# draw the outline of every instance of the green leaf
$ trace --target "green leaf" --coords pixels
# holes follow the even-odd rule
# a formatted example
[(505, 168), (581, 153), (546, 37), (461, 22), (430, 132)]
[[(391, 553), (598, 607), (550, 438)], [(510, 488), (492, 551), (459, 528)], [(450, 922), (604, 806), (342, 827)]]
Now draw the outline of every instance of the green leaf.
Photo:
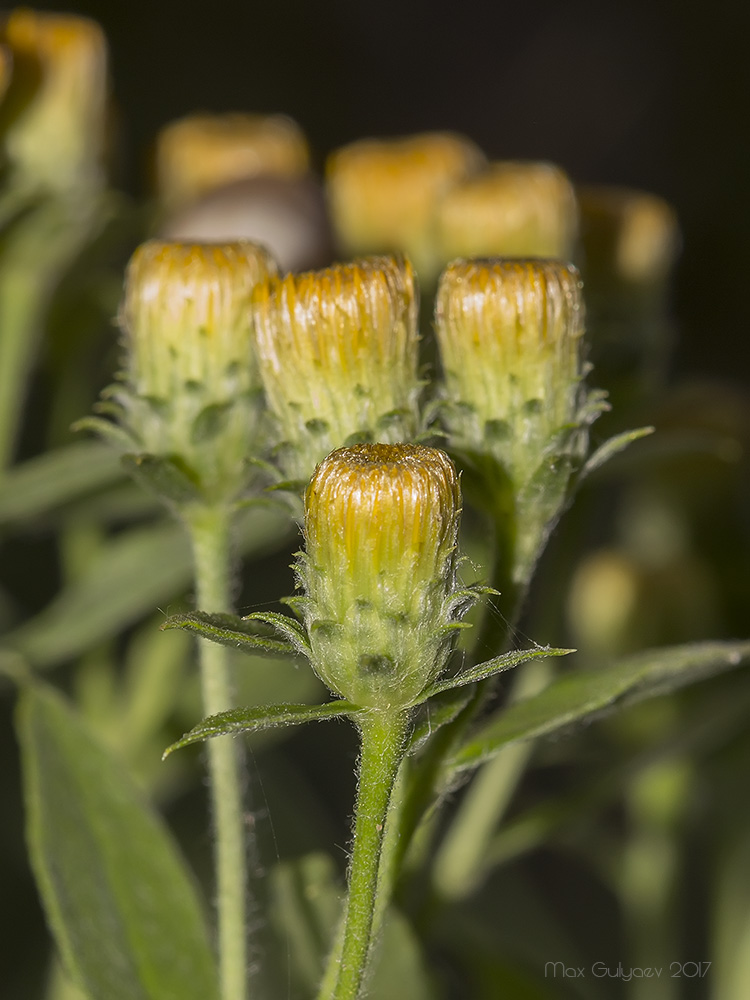
[(418, 937), (406, 917), (396, 907), (390, 907), (387, 913), (381, 939), (377, 944), (369, 992), (373, 997), (392, 998), (408, 998), (412, 1000), (433, 1000), (437, 995), (430, 981), (424, 956), (420, 947)]
[(96, 442), (79, 442), (24, 462), (4, 476), (0, 493), (0, 524), (5, 523), (30, 520), (71, 501), (123, 479), (118, 456), (109, 446)]
[[(34, 667), (51, 667), (74, 657), (144, 617), (182, 593), (189, 587), (192, 574), (192, 559), (187, 536), (181, 525), (166, 520), (151, 526), (134, 528), (120, 535), (103, 547), (86, 574), (64, 590), (40, 613), (5, 637), (5, 645), (18, 650)], [(259, 509), (247, 513), (238, 525), (237, 538), (241, 553), (259, 553), (274, 547), (289, 533), (288, 520), (274, 511)]]
[(442, 692), (460, 687), (485, 679), (498, 673), (506, 671), (532, 659), (537, 659), (553, 656), (564, 656), (576, 651), (571, 649), (544, 647), (538, 647), (530, 650), (517, 650), (506, 653), (477, 665), (459, 674), (434, 684), (420, 695), (420, 702)]
[(457, 687), (432, 696), (420, 706), (420, 713), (409, 740), (409, 752), (414, 752), (438, 729), (454, 720), (468, 703), (472, 696), (471, 692), (465, 688)]
[(140, 454), (124, 454), (121, 460), (123, 467), (143, 488), (160, 498), (177, 506), (199, 502), (203, 499), (198, 485), (172, 460), (167, 457), (144, 453)]
[(120, 764), (99, 746), (60, 697), (46, 687), (28, 686), (21, 692), (17, 722), (22, 754), (28, 837), (32, 863), (47, 915), (65, 966), (75, 981), (93, 998), (115, 1000), (211, 1000), (217, 997), (216, 974), (197, 893), (190, 875), (166, 827), (145, 802)]
[(192, 562), (187, 538), (181, 526), (169, 522), (147, 527), (138, 528), (121, 535), (103, 547), (86, 574), (60, 593), (44, 610), (6, 637), (7, 645), (17, 650), (35, 667), (50, 667), (76, 656), (146, 615), (189, 586)]
[(289, 616), (271, 612), (255, 613), (244, 617), (243, 621), (259, 621), (271, 626), (287, 641), (294, 647), (295, 651), (305, 656), (310, 654), (310, 646), (305, 632), (300, 624)]
[(328, 854), (316, 852), (274, 866), (270, 879), (271, 898), (270, 915), (282, 948), (288, 970), (303, 988), (306, 995), (314, 996), (324, 971), (325, 961), (330, 949), (341, 910), (342, 894), (333, 860)]
[(226, 428), (233, 402), (212, 403), (203, 408), (198, 414), (192, 424), (190, 435), (191, 444), (196, 445), (205, 443), (214, 439)]
[(191, 613), (173, 615), (161, 625), (162, 630), (183, 629), (211, 641), (237, 649), (252, 655), (259, 654), (289, 656), (297, 652), (290, 642), (284, 639), (276, 639), (260, 634), (245, 623), (244, 619), (230, 614), (212, 614), (199, 611)]
[(621, 433), (604, 442), (587, 460), (581, 469), (577, 479), (579, 483), (593, 472), (605, 464), (613, 457), (625, 449), (633, 442), (653, 434), (656, 429), (652, 426), (647, 426)]
[(362, 710), (357, 705), (341, 700), (317, 705), (293, 704), (282, 704), (233, 709), (207, 718), (166, 749), (163, 755), (164, 759), (176, 750), (197, 742), (224, 735), (237, 735), (280, 726), (296, 725), (312, 721), (321, 721), (355, 715)]
[(476, 731), (450, 763), (456, 769), (472, 768), (493, 757), (509, 744), (555, 733), (596, 717), (615, 707), (663, 694), (737, 666), (750, 658), (750, 642), (733, 643), (708, 642), (652, 650), (632, 656), (602, 670), (573, 672), (556, 680), (538, 695), (509, 706)]

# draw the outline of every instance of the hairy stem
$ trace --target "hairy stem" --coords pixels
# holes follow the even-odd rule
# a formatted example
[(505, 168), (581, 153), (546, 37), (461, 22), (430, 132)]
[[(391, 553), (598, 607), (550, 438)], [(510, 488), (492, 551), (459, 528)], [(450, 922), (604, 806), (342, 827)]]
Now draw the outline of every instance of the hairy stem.
[(338, 974), (332, 996), (333, 1000), (357, 1000), (363, 986), (372, 949), (374, 916), (385, 904), (379, 897), (379, 871), (389, 805), (404, 752), (404, 740), (408, 717), (407, 712), (372, 712), (360, 718), (361, 751), (353, 849), (349, 874), (349, 890), (345, 907), (343, 941), (339, 956), (335, 949), (330, 961), (338, 962)]
[[(215, 837), (216, 896), (218, 915), (218, 941), (221, 1000), (245, 1000), (247, 979), (246, 904), (247, 883), (245, 830), (240, 756), (237, 743), (229, 737), (220, 737), (209, 741), (207, 745), (212, 815)], [(230, 603), (230, 566), (229, 543), (230, 512), (223, 508), (206, 508), (191, 512), (187, 520), (193, 546), (198, 607), (209, 612), (229, 611)], [(225, 647), (206, 640), (199, 640), (201, 682), (204, 712), (213, 715), (234, 707), (228, 652)]]

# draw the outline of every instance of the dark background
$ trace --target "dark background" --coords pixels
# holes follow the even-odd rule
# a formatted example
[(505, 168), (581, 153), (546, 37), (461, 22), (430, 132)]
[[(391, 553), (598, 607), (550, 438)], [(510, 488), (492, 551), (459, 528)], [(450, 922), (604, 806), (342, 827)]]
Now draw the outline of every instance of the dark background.
[(88, 15), (102, 23), (110, 42), (118, 124), (116, 155), (119, 182), (134, 194), (147, 191), (148, 149), (159, 126), (192, 110), (284, 111), (297, 119), (309, 136), (318, 167), (334, 146), (362, 136), (446, 128), (466, 132), (494, 158), (541, 158), (559, 162), (577, 182), (620, 183), (654, 191), (676, 205), (685, 239), (675, 290), (674, 308), (681, 339), (675, 362), (678, 371), (746, 381), (749, 355), (746, 280), (750, 226), (750, 59), (750, 6), (738, 0), (689, 5), (631, 0), (627, 3), (571, 2), (430, 3), (425, 0), (267, 0), (260, 2), (153, 0), (82, 0), (45, 6)]

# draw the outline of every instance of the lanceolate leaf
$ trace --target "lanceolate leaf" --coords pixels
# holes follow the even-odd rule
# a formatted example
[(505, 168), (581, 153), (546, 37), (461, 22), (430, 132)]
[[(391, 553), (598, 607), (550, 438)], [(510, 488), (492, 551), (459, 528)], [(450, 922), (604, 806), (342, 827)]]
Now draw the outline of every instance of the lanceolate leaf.
[(68, 972), (93, 1000), (217, 1000), (216, 974), (198, 897), (189, 873), (168, 831), (142, 798), (121, 765), (98, 745), (61, 698), (48, 688), (34, 685), (22, 690), (18, 713), (18, 731), (22, 755), (28, 837), (33, 867), (52, 931)]
[(479, 664), (457, 675), (434, 684), (419, 696), (421, 701), (445, 691), (470, 684), (487, 678), (495, 674), (509, 670), (526, 661), (552, 656), (563, 656), (576, 651), (571, 649), (543, 647), (539, 647), (529, 650), (515, 650)]
[(209, 640), (255, 655), (260, 654), (276, 656), (285, 656), (294, 655), (296, 650), (288, 640), (271, 637), (259, 633), (257, 627), (254, 628), (241, 618), (230, 614), (211, 614), (198, 611), (196, 612), (171, 616), (161, 626), (162, 630), (175, 629), (183, 629)]
[(118, 455), (107, 445), (97, 442), (78, 442), (26, 462), (8, 472), (4, 479), (0, 493), (0, 523), (26, 520), (43, 515), (64, 504), (124, 479)]
[(654, 432), (655, 428), (651, 426), (647, 426), (618, 434), (605, 442), (588, 458), (581, 470), (578, 477), (579, 482), (606, 463), (617, 454), (625, 449), (633, 442), (650, 435)]
[(293, 645), (296, 651), (302, 655), (307, 655), (310, 651), (308, 639), (301, 625), (289, 616), (271, 612), (249, 614), (244, 618), (244, 622), (257, 621), (270, 625), (276, 632)]
[(354, 715), (361, 710), (354, 704), (340, 700), (320, 705), (286, 704), (262, 706), (235, 709), (212, 716), (206, 719), (165, 750), (164, 757), (181, 748), (207, 739), (225, 735), (237, 735), (275, 727), (300, 724), (312, 721), (321, 721)]
[(492, 757), (510, 744), (561, 731), (593, 718), (615, 707), (669, 692), (739, 665), (750, 658), (750, 642), (734, 643), (709, 642), (652, 650), (629, 657), (605, 669), (574, 672), (560, 678), (539, 694), (505, 709), (474, 733), (451, 763), (457, 769), (473, 768)]

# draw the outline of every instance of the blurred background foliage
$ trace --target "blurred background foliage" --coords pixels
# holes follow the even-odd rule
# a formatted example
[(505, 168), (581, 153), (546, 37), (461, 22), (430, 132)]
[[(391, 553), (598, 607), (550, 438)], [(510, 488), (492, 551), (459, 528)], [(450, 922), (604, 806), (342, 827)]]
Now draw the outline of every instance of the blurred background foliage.
[[(197, 685), (184, 636), (154, 632), (165, 613), (189, 606), (190, 561), (180, 531), (155, 515), (155, 505), (123, 480), (105, 449), (66, 430), (95, 400), (118, 363), (113, 326), (124, 262), (151, 225), (155, 135), (168, 121), (194, 111), (286, 112), (302, 125), (318, 171), (333, 148), (360, 137), (453, 128), (471, 137), (493, 159), (542, 159), (559, 164), (577, 184), (614, 184), (655, 192), (675, 207), (683, 246), (668, 297), (651, 310), (671, 346), (661, 374), (638, 401), (605, 417), (611, 430), (653, 422), (658, 434), (591, 481), (545, 553), (519, 637), (579, 647), (582, 665), (653, 645), (748, 635), (750, 587), (750, 405), (744, 260), (750, 223), (750, 133), (742, 126), (750, 94), (750, 65), (744, 57), (750, 14), (741, 3), (695, 4), (481, 3), (448, 10), (425, 2), (216, 4), (103, 0), (45, 8), (91, 16), (103, 26), (110, 48), (114, 106), (107, 143), (113, 186), (85, 251), (75, 257), (52, 303), (19, 440), (18, 463), (80, 439), (76, 476), (91, 483), (73, 504), (63, 492), (34, 510), (35, 483), (1, 518), (0, 621), (34, 667), (54, 673), (104, 739), (121, 754), (137, 746), (127, 764), (161, 804), (200, 874), (208, 869), (210, 846), (197, 753), (156, 765), (162, 747), (195, 721)], [(417, 877), (406, 884), (399, 902), (413, 914), (433, 972), (426, 977), (408, 927), (399, 929), (403, 946), (375, 996), (403, 996), (700, 998), (743, 1000), (750, 994), (750, 819), (745, 788), (750, 761), (748, 680), (732, 674), (537, 748), (533, 765), (491, 847), (490, 876), (471, 898), (438, 908)], [(249, 774), (258, 891), (256, 962), (267, 970), (273, 996), (302, 995), (314, 965), (289, 919), (294, 893), (313, 894), (325, 929), (327, 879), (344, 871), (356, 749), (353, 734), (340, 725), (251, 741)], [(2, 685), (0, 871), (4, 903), (0, 917), (0, 994), (9, 1000), (66, 995), (50, 980), (48, 935), (25, 857), (17, 752), (11, 724), (13, 693)], [(620, 979), (566, 983), (543, 978), (544, 963), (656, 965), (666, 961), (715, 961), (708, 979), (625, 983)], [(236, 605), (242, 611), (272, 608), (293, 586), (287, 562), (297, 539), (269, 524), (269, 547), (243, 572)], [(316, 679), (284, 662), (242, 663), (248, 701), (319, 700)], [(468, 519), (465, 542), (476, 567), (484, 566), (483, 523)], [(622, 322), (593, 298), (592, 323)], [(138, 697), (137, 673), (149, 672), (148, 701)]]

